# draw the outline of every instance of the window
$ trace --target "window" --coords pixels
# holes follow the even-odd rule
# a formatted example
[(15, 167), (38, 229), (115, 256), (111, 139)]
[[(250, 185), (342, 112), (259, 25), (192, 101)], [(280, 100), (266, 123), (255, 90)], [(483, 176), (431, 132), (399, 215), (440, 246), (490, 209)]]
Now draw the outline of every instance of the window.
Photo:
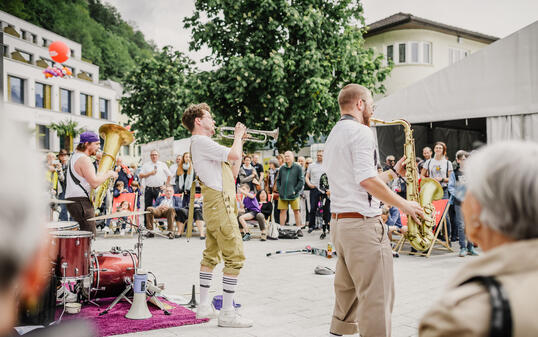
[(428, 64), (432, 63), (431, 62), (431, 44), (426, 42), (424, 42), (423, 45), (423, 63)]
[(49, 42), (46, 38), (42, 38), (42, 46), (44, 47), (48, 47), (49, 43)]
[(51, 86), (37, 82), (35, 84), (35, 106), (39, 108), (51, 109)]
[(99, 104), (100, 110), (100, 118), (103, 119), (109, 119), (109, 100), (103, 99), (104, 98), (100, 98)]
[(414, 63), (418, 63), (419, 61), (419, 43), (417, 42), (411, 42), (411, 62)]
[(405, 63), (406, 61), (406, 45), (405, 43), (401, 43), (400, 45), (399, 43), (399, 63)]
[(7, 56), (9, 51), (9, 49), (8, 45), (3, 45), (3, 55), (1, 56)]
[(23, 104), (24, 104), (24, 80), (20, 78), (12, 76), (8, 76), (8, 84), (9, 90), (8, 97), (9, 101), (16, 103)]
[(388, 61), (392, 61), (393, 60), (394, 52), (394, 47), (393, 45), (389, 45), (388, 47), (387, 45), (387, 59)]
[(29, 53), (22, 51), (18, 49), (16, 49), (16, 50), (24, 60), (28, 63), (32, 63), (33, 61), (33, 55)]
[(449, 49), (449, 64), (452, 64), (457, 62), (468, 56), (468, 51), (460, 49), (450, 48)]
[(44, 125), (37, 125), (37, 148), (43, 150), (50, 150), (50, 130)]
[(128, 156), (129, 154), (129, 145), (125, 145), (120, 148), (122, 148), (122, 152), (121, 150), (123, 156)]
[(37, 44), (37, 35), (35, 34), (31, 34), (32, 38), (33, 39), (31, 39), (34, 44)]
[(21, 31), (22, 39), (27, 40), (28, 34), (27, 32), (21, 29)]
[(88, 116), (91, 117), (92, 115), (92, 96), (85, 94), (81, 93), (80, 96), (80, 114), (84, 116)]
[(73, 49), (70, 49), (70, 57), (74, 57), (75, 55), (75, 53)]
[(48, 66), (53, 67), (54, 67), (55, 63), (54, 61), (41, 57), (41, 61), (42, 60), (47, 63)]
[(71, 113), (71, 99), (72, 93), (70, 90), (64, 89), (60, 89), (60, 111), (62, 112)]

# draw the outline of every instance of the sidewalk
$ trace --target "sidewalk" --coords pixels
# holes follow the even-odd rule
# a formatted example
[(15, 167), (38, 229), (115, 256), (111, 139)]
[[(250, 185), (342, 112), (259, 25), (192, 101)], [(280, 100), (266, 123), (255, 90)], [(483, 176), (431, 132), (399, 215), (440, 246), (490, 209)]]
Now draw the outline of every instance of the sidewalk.
[[(204, 324), (148, 331), (124, 336), (246, 336), (296, 336), (307, 337), (327, 336), (334, 302), (333, 276), (314, 275), (314, 268), (319, 265), (335, 268), (336, 260), (305, 254), (290, 254), (266, 257), (267, 252), (290, 249), (301, 249), (308, 245), (319, 248), (326, 248), (328, 239), (319, 240), (319, 231), (309, 234), (304, 231), (306, 237), (296, 240), (261, 241), (254, 239), (245, 243), (246, 263), (240, 276), (236, 302), (242, 304), (241, 313), (255, 322), (254, 327), (246, 329), (218, 329), (216, 319)], [(456, 253), (435, 253), (429, 258), (408, 256), (404, 255), (394, 261), (396, 288), (396, 300), (393, 315), (393, 337), (417, 336), (418, 320), (441, 293), (446, 282), (465, 261), (469, 261), (473, 257), (459, 258)], [(185, 238), (172, 240), (157, 237), (144, 240), (142, 260), (143, 268), (151, 271), (166, 285), (165, 294), (180, 295), (189, 299), (193, 283), (198, 287), (199, 264), (205, 243), (195, 236), (188, 243)], [(96, 251), (106, 251), (115, 245), (126, 249), (133, 249), (136, 238), (103, 238), (99, 236), (93, 247)], [(222, 293), (222, 266), (218, 266), (215, 271), (211, 288), (212, 296)]]

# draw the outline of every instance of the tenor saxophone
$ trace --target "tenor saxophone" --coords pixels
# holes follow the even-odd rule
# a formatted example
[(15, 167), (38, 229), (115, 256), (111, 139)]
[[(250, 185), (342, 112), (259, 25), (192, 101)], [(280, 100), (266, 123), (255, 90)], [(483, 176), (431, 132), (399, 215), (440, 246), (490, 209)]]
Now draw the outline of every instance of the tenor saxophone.
[(390, 121), (384, 121), (372, 118), (371, 122), (387, 125), (401, 125), (404, 129), (405, 138), (404, 149), (404, 154), (406, 158), (404, 162), (406, 170), (405, 176), (406, 180), (406, 199), (417, 202), (423, 210), (425, 217), (418, 224), (411, 216), (407, 215), (408, 232), (405, 234), (412, 247), (419, 251), (425, 251), (431, 246), (434, 236), (433, 229), (436, 225), (435, 208), (431, 201), (440, 200), (443, 196), (443, 189), (439, 182), (431, 178), (422, 178), (419, 186), (418, 181), (419, 175), (416, 161), (415, 148), (415, 143), (412, 130), (411, 125), (408, 121), (401, 119)]

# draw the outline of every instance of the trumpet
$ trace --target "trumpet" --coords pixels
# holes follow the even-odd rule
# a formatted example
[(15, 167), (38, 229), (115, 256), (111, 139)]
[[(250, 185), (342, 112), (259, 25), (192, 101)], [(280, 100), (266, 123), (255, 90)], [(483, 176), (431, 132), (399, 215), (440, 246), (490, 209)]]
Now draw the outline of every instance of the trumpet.
[[(277, 140), (279, 132), (279, 128), (269, 131), (249, 129), (246, 130), (246, 133), (251, 136), (251, 138), (247, 138), (244, 140), (259, 143), (266, 143), (269, 137), (274, 138), (272, 139)], [(234, 127), (223, 126), (217, 128), (218, 133), (221, 138), (234, 139), (234, 134), (229, 132), (236, 131)], [(252, 137), (252, 135), (258, 135), (263, 136), (263, 138), (257, 137), (259, 138)]]

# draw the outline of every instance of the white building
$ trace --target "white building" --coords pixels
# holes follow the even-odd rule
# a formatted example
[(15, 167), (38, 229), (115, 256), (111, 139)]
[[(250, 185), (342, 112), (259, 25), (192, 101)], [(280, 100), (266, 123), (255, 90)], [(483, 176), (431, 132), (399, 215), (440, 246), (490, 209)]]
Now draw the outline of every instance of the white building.
[[(393, 70), (384, 83), (386, 89), (385, 97), (460, 60), (496, 41), (498, 38), (417, 17), (410, 14), (398, 13), (368, 25), (368, 32), (364, 35), (366, 48), (373, 48), (376, 53), (385, 55), (385, 59), (391, 59), (394, 64)], [(379, 95), (376, 100), (384, 97)]]
[[(4, 104), (1, 113), (32, 130), (37, 149), (57, 151), (61, 148), (67, 147), (63, 139), (59, 138), (54, 131), (47, 129), (48, 124), (69, 120), (75, 121), (80, 128), (97, 132), (102, 123), (120, 123), (119, 103), (122, 93), (121, 84), (109, 80), (100, 82), (99, 67), (81, 58), (81, 45), (73, 41), (20, 19), (7, 13), (0, 11), (0, 28), (3, 32), (3, 72)], [(63, 41), (71, 50), (71, 57), (63, 64), (72, 70), (73, 78), (52, 78), (46, 79), (43, 73), (44, 67), (55, 65), (49, 56), (48, 45), (55, 41)], [(135, 148), (123, 149), (122, 154), (132, 154)]]

